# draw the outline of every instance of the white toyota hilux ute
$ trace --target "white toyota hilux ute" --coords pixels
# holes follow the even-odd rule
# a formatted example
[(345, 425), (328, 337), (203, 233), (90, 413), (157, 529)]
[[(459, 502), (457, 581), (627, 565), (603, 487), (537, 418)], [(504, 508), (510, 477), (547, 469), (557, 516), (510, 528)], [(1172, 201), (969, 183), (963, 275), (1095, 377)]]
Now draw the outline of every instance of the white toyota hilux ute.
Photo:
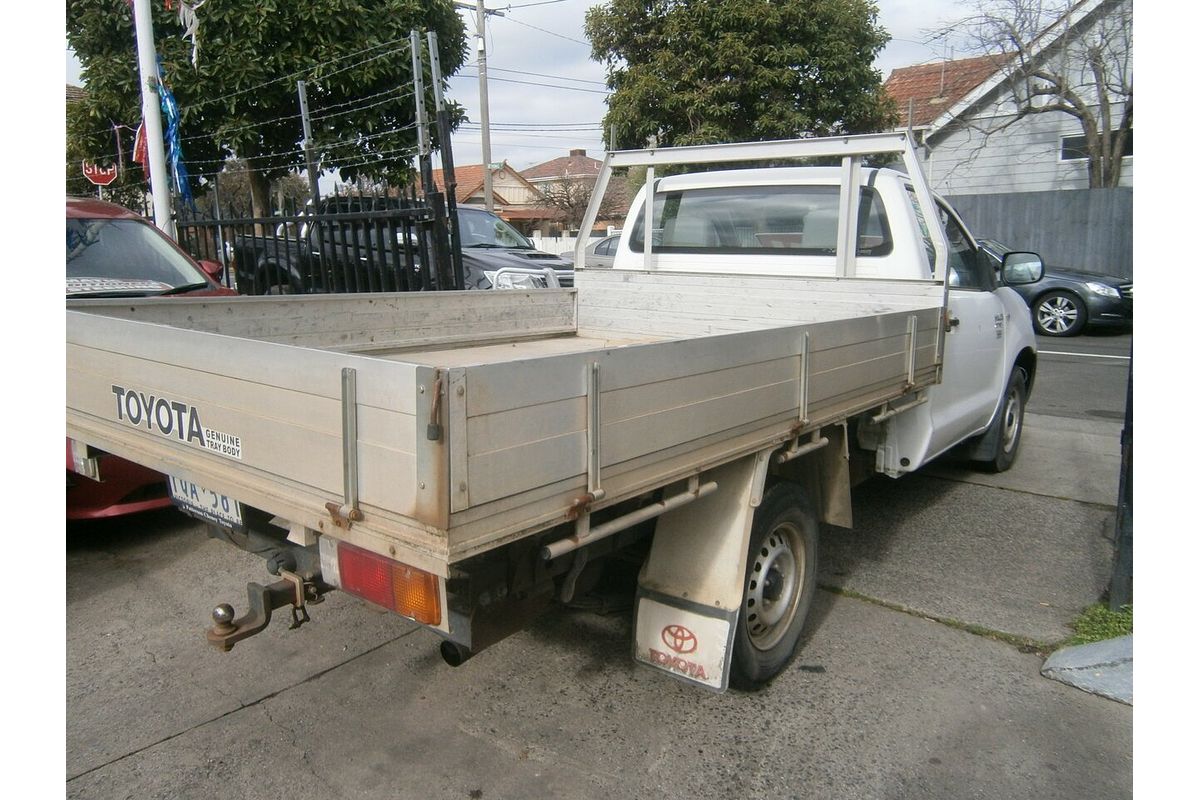
[[(575, 287), (499, 292), (67, 301), (67, 431), (79, 470), (94, 469), (105, 451), (169, 474), (177, 505), (207, 523), (210, 534), (263, 556), (276, 581), (250, 584), (242, 614), (223, 602), (214, 612), (208, 640), (224, 651), (264, 629), (276, 609), (289, 609), (295, 625), (309, 620), (308, 607), (329, 591), (341, 590), (406, 617), (440, 636), (442, 657), (458, 666), (556, 603), (571, 602), (601, 577), (610, 556), (640, 561), (631, 648), (635, 661), (708, 690), (762, 686), (793, 658), (817, 583), (818, 523), (851, 527), (851, 489), (875, 473), (898, 478), (958, 444), (987, 469), (1006, 470), (1016, 458), (1025, 404), (1036, 371), (1036, 350), (1027, 308), (1000, 284), (954, 211), (929, 191), (905, 133), (607, 153), (583, 229), (590, 229), (612, 173), (635, 165), (647, 168), (645, 185), (631, 206), (612, 268), (584, 268), (582, 240), (576, 253)], [(1012, 284), (1038, 280), (1042, 262), (1032, 253), (1008, 253), (999, 280)], [(655, 176), (684, 168), (823, 160), (834, 167), (783, 166)], [(873, 169), (864, 160), (901, 162), (902, 170)]]
[[(687, 274), (768, 275), (837, 279), (849, 277), (882, 281), (923, 280), (934, 276), (935, 248), (912, 178), (891, 169), (858, 169), (857, 245), (852, 273), (840, 272), (836, 250), (842, 213), (837, 205), (843, 174), (838, 167), (778, 167), (769, 169), (722, 170), (666, 177), (656, 181), (650, 259), (644, 245), (646, 186), (636, 194), (615, 255), (613, 269)], [(937, 230), (945, 236), (947, 251), (946, 331), (939, 384), (926, 390), (927, 403), (893, 421), (879, 456), (878, 471), (894, 476), (914, 469), (986, 429), (999, 416), (1006, 446), (1001, 448), (996, 466), (1004, 470), (1015, 456), (1022, 402), (1031, 377), (1015, 367), (1022, 352), (1037, 352), (1025, 302), (1016, 292), (1001, 284), (956, 212), (940, 197), (932, 195)], [(1025, 282), (1032, 275), (1028, 253), (1009, 261), (1009, 280)]]

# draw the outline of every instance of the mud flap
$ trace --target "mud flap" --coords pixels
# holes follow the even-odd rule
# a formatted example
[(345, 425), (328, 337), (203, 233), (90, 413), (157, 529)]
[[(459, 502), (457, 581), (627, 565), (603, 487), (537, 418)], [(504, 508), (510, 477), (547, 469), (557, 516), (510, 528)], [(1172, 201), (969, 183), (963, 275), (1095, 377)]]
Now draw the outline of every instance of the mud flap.
[(718, 692), (728, 688), (737, 610), (725, 612), (645, 590), (639, 586), (635, 616), (635, 661), (666, 671), (673, 676)]
[(701, 478), (718, 483), (716, 492), (659, 518), (651, 551), (640, 574), (635, 615), (634, 659), (638, 662), (666, 672), (673, 677), (720, 692), (728, 687), (734, 635), (744, 588), (748, 543), (755, 509), (761, 499), (770, 452), (765, 451), (716, 468)]

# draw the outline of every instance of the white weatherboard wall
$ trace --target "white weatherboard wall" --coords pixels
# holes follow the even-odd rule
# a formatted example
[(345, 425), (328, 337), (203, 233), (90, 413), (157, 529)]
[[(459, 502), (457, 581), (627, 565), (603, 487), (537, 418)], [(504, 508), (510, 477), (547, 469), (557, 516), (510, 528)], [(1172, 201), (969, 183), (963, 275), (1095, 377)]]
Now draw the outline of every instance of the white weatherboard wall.
[[(1083, 160), (1060, 160), (1061, 137), (1081, 135), (1078, 122), (1063, 113), (1030, 115), (989, 137), (977, 128), (994, 129), (1013, 119), (1013, 115), (971, 115), (970, 124), (955, 124), (927, 143), (925, 167), (933, 190), (943, 195), (1024, 192), (1088, 188), (1087, 162)], [(1133, 157), (1124, 159), (1120, 186), (1133, 186)], [(999, 111), (999, 104), (995, 104), (990, 111)]]

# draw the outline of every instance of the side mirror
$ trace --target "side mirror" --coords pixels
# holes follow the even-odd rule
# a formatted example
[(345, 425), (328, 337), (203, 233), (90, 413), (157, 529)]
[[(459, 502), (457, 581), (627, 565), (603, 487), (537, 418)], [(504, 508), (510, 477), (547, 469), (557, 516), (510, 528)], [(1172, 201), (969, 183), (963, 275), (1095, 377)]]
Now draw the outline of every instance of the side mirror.
[(1044, 272), (1044, 267), (1041, 257), (1035, 253), (1029, 252), (1009, 252), (1004, 256), (1001, 268), (1002, 282), (1006, 285), (1022, 285), (1034, 283), (1042, 279)]
[(216, 282), (220, 283), (224, 270), (223, 266), (220, 263), (208, 260), (201, 260), (198, 263), (202, 271)]

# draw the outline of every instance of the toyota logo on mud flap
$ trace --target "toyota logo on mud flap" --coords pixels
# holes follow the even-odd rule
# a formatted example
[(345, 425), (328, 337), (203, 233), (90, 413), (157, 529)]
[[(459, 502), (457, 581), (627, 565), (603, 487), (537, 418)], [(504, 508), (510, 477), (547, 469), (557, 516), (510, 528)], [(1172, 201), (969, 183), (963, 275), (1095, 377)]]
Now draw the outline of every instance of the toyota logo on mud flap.
[(698, 645), (697, 639), (694, 633), (682, 625), (672, 624), (662, 628), (661, 638), (665, 645), (676, 652), (682, 654), (694, 653)]

